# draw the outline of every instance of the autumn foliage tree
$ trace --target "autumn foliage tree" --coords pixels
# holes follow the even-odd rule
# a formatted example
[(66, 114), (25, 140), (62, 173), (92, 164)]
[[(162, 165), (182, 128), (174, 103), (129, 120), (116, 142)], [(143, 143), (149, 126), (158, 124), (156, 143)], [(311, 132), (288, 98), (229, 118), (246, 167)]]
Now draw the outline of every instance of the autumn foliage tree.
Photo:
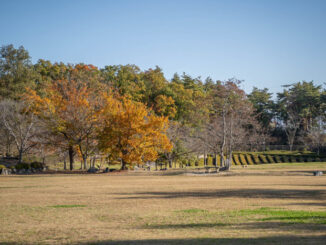
[[(159, 151), (167, 151), (171, 150), (171, 145), (167, 137), (164, 133), (167, 128), (168, 118), (158, 116), (151, 114), (145, 105), (139, 102), (135, 102), (125, 97), (111, 91), (99, 83), (94, 78), (97, 74), (95, 67), (89, 66), (77, 65), (71, 69), (66, 79), (52, 81), (44, 91), (46, 91), (45, 95), (40, 95), (34, 90), (29, 89), (27, 98), (34, 107), (35, 112), (45, 123), (50, 133), (49, 140), (53, 140), (53, 144), (66, 148), (69, 154), (70, 164), (70, 170), (73, 170), (74, 156), (77, 152), (83, 160), (85, 169), (87, 166), (87, 160), (91, 154), (101, 151), (122, 161), (122, 167), (125, 167), (126, 163), (132, 164), (152, 160), (156, 160)], [(60, 144), (55, 141), (64, 141)]]
[(51, 142), (66, 148), (69, 153), (70, 165), (70, 170), (73, 170), (74, 156), (77, 150), (81, 154), (84, 164), (84, 168), (86, 168), (88, 156), (97, 143), (97, 134), (102, 108), (102, 97), (92, 80), (88, 79), (87, 73), (96, 71), (96, 67), (82, 66), (78, 65), (71, 70), (67, 79), (52, 81), (45, 90), (46, 94), (42, 97), (34, 90), (29, 89), (27, 98), (34, 106), (35, 112), (46, 124), (51, 136), (48, 140), (60, 141), (64, 141), (64, 144), (58, 144), (58, 142)]
[(100, 135), (100, 147), (102, 151), (112, 154), (117, 159), (121, 160), (122, 169), (125, 169), (127, 164), (143, 163), (149, 161), (154, 161), (157, 159), (160, 152), (167, 152), (172, 150), (172, 146), (168, 138), (165, 133), (168, 126), (168, 119), (151, 113), (144, 104), (130, 100), (124, 97), (116, 98), (112, 96), (106, 96), (106, 106), (103, 111), (104, 122), (103, 123), (103, 129)]

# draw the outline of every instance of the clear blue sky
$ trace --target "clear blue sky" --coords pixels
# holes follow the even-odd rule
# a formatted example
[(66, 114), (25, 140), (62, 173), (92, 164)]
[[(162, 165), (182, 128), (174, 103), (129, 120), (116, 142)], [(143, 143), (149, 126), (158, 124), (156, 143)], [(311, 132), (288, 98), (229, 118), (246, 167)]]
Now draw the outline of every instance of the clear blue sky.
[(145, 1), (141, 0), (91, 1), (66, 1), (51, 0), (33, 1), (0, 0), (0, 45), (13, 44), (17, 47), (23, 45), (29, 52), (34, 63), (41, 58), (56, 61), (93, 64), (99, 67), (116, 64), (137, 64), (142, 70), (159, 65), (169, 80), (175, 72), (185, 72), (191, 75), (223, 80), (234, 77), (245, 81), (243, 87), (248, 93), (254, 85), (260, 88), (267, 87), (273, 92), (282, 90), (281, 85), (304, 80), (313, 80), (319, 84), (326, 82), (326, 1), (308, 0), (304, 1), (296, 0), (263, 0), (251, 1), (247, 0), (203, 1), (160, 0)]

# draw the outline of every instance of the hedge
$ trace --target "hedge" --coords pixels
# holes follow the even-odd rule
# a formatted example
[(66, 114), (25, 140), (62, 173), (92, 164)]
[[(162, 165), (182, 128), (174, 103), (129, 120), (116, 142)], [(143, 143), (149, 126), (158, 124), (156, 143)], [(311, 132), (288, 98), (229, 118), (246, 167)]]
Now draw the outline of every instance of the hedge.
[(275, 161), (272, 155), (267, 155), (266, 157), (269, 163), (275, 163)]
[(288, 156), (284, 155), (283, 154), (282, 159), (284, 163), (289, 163), (290, 162)]
[(255, 164), (260, 164), (261, 162), (261, 161), (258, 156), (259, 155), (253, 155), (253, 159)]
[(253, 165), (254, 163), (251, 155), (247, 154), (244, 156), (246, 156), (247, 162), (249, 165)]
[(236, 154), (234, 154), (233, 157), (235, 165), (241, 165), (241, 163), (239, 159), (239, 156)]
[(261, 162), (265, 164), (265, 163), (269, 163), (268, 162), (265, 155), (259, 155), (259, 157), (261, 160)]
[(242, 165), (248, 165), (248, 164), (244, 155), (243, 154), (239, 154), (240, 161)]

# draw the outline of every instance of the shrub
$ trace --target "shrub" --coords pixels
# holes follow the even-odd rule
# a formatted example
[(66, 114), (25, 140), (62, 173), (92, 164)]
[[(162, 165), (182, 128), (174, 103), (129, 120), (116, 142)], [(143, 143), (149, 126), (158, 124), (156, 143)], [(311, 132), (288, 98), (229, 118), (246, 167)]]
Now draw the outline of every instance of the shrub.
[(248, 164), (251, 165), (255, 164), (254, 163), (251, 156), (247, 154), (245, 156)]
[(269, 163), (275, 163), (275, 161), (272, 155), (267, 155), (266, 157)]
[(290, 161), (293, 163), (297, 162), (295, 156), (290, 156)]
[(284, 163), (289, 163), (290, 162), (288, 156), (284, 155), (283, 154), (282, 159)]
[(298, 162), (304, 162), (304, 158), (302, 156), (298, 156), (297, 159)]
[(244, 155), (242, 154), (239, 155), (239, 156), (241, 164), (244, 165), (248, 165), (248, 164), (246, 160)]
[(219, 155), (217, 155), (217, 166), (219, 166), (221, 161), (221, 156)]
[(198, 164), (197, 166), (204, 166), (204, 158), (200, 158), (197, 160)]
[(275, 155), (274, 158), (275, 158), (275, 162), (278, 163), (282, 163), (282, 160), (280, 156), (279, 155)]
[(236, 154), (234, 154), (233, 157), (235, 165), (241, 165), (241, 163), (239, 159), (239, 156)]
[(20, 163), (15, 166), (15, 167), (17, 170), (24, 169), (29, 169), (32, 167), (27, 163)]
[(313, 159), (310, 157), (308, 157), (307, 160), (307, 162), (313, 162)]
[(207, 158), (207, 165), (213, 165), (213, 160), (212, 156), (209, 155)]
[(261, 162), (265, 164), (265, 163), (269, 163), (268, 162), (265, 155), (259, 155), (259, 157), (261, 161)]
[(258, 156), (259, 155), (253, 155), (253, 159), (255, 164), (260, 164), (261, 162), (261, 161)]
[(44, 167), (43, 163), (39, 162), (32, 162), (31, 164), (31, 168), (38, 169), (42, 169)]

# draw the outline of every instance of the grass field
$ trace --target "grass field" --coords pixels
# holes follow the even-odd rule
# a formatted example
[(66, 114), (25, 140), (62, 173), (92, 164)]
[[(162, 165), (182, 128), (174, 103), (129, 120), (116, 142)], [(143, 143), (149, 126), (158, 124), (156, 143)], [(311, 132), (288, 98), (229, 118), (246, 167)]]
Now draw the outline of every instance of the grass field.
[(277, 164), (255, 165), (245, 168), (235, 166), (230, 173), (207, 176), (200, 175), (195, 176), (187, 174), (171, 175), (167, 172), (161, 176), (144, 173), (77, 175), (40, 175), (0, 177), (0, 244), (112, 244), (123, 245), (132, 244), (137, 245), (146, 244), (185, 244), (326, 244), (326, 176), (312, 177), (312, 170), (326, 171), (326, 163), (291, 163), (289, 164)]

